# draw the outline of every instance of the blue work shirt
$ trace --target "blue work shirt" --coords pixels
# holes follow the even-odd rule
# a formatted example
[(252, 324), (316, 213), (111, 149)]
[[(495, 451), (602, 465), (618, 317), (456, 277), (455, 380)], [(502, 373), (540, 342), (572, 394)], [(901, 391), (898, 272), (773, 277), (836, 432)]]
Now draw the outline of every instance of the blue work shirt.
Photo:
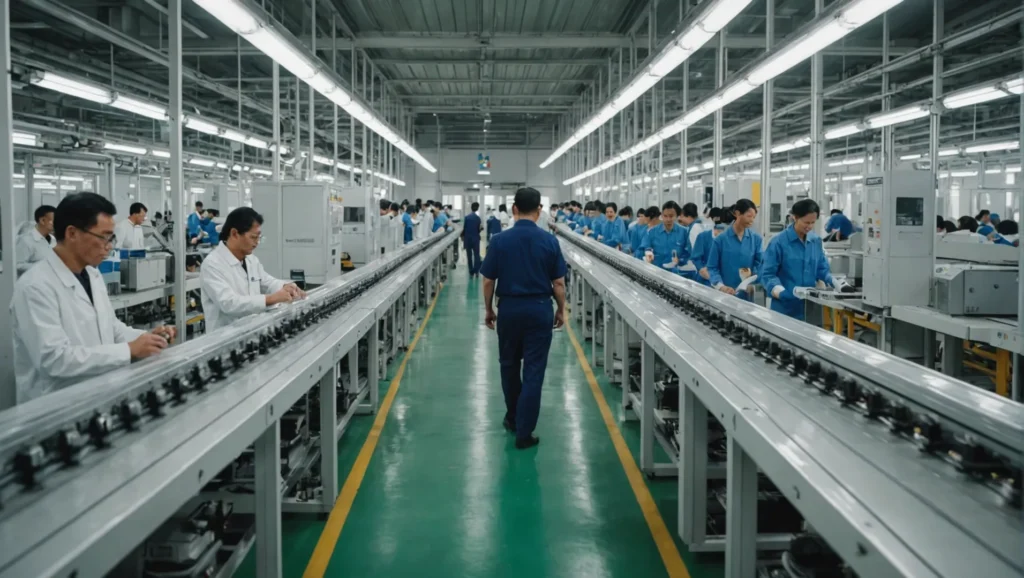
[(591, 220), (591, 226), (590, 224), (591, 231), (589, 235), (596, 240), (599, 235), (603, 235), (603, 229), (608, 220), (605, 214), (601, 213), (596, 217)]
[(219, 234), (216, 229), (216, 223), (211, 219), (205, 218), (200, 221), (201, 230), (207, 234), (206, 241), (215, 247), (219, 242)]
[(674, 225), (671, 231), (666, 231), (664, 223), (649, 230), (641, 243), (640, 254), (642, 259), (647, 249), (651, 249), (654, 254), (653, 264), (659, 267), (673, 261), (673, 251), (681, 264), (685, 264), (689, 257), (688, 230), (678, 224)]
[(189, 238), (195, 237), (199, 235), (201, 230), (201, 217), (196, 213), (194, 212), (189, 214), (187, 221), (187, 232)]
[(501, 225), (500, 220), (496, 217), (492, 215), (488, 219), (486, 224), (488, 237), (490, 239), (491, 236), (499, 234), (501, 231)]
[(440, 212), (434, 220), (432, 230), (434, 232), (444, 227), (448, 220), (446, 213)]
[(606, 245), (614, 248), (620, 245), (626, 245), (628, 242), (626, 224), (619, 216), (612, 221), (605, 220), (601, 234), (604, 238), (600, 241)]
[(591, 227), (591, 219), (585, 215), (581, 215), (576, 221), (577, 225), (574, 230), (579, 234), (583, 234), (583, 229)]
[(463, 219), (463, 240), (466, 247), (479, 247), (480, 239), (481, 221), (479, 216), (475, 213), (471, 213)]
[(770, 296), (776, 287), (781, 285), (784, 289), (779, 298), (771, 298), (771, 309), (797, 319), (804, 319), (805, 310), (803, 301), (793, 296), (793, 289), (799, 287), (815, 287), (818, 281), (833, 285), (833, 281), (827, 259), (823, 250), (822, 239), (812, 231), (807, 234), (805, 240), (801, 240), (791, 225), (772, 239), (764, 253), (763, 261), (759, 274), (759, 281)]
[(646, 225), (637, 226), (638, 231), (636, 234), (636, 239), (632, 246), (633, 256), (639, 259), (643, 259), (644, 257), (645, 250), (643, 246), (648, 234), (653, 228)]
[(547, 233), (529, 219), (519, 219), (512, 227), (493, 237), (480, 271), (485, 278), (497, 281), (495, 292), (498, 298), (550, 298), (553, 294), (552, 281), (565, 277), (567, 267), (556, 237)]
[(713, 241), (706, 266), (709, 273), (711, 286), (716, 286), (720, 283), (735, 289), (742, 281), (739, 270), (743, 268), (749, 269), (752, 274), (756, 274), (760, 271), (763, 254), (762, 250), (763, 238), (751, 229), (745, 229), (742, 240), (738, 238), (734, 228), (730, 226)]
[(846, 216), (841, 213), (833, 214), (826, 223), (825, 228), (826, 233), (830, 233), (836, 230), (838, 230), (842, 239), (847, 239), (854, 232), (854, 228), (853, 224)]
[(407, 244), (412, 242), (413, 238), (414, 228), (414, 224), (411, 215), (408, 213), (404, 213), (401, 218), (404, 225), (404, 243)]
[(561, 209), (556, 212), (556, 221), (559, 222), (564, 222), (566, 219), (566, 213), (562, 210)]

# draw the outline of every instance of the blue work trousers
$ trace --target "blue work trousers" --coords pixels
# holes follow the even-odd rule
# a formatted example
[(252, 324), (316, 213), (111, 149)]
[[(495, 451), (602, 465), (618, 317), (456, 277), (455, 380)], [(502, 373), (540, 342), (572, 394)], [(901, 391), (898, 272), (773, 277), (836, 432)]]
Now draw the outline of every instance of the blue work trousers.
[(470, 276), (478, 275), (481, 266), (480, 247), (479, 240), (475, 243), (466, 243), (465, 246)]
[(506, 404), (506, 419), (516, 425), (516, 435), (518, 439), (526, 439), (533, 433), (538, 420), (541, 398), (541, 390), (552, 339), (554, 316), (551, 298), (507, 298), (500, 298), (497, 325), (502, 385)]

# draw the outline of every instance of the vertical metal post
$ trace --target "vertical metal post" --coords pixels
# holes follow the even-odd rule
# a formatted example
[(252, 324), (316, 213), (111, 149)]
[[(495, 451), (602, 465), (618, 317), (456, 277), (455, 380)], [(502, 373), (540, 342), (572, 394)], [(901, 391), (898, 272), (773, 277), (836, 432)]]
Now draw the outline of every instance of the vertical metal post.
[(614, 370), (614, 358), (616, 342), (615, 335), (615, 321), (616, 315), (611, 306), (611, 303), (606, 299), (603, 305), (603, 330), (604, 334), (602, 343), (603, 349), (603, 367), (606, 377), (613, 382)]
[[(307, 164), (307, 179), (312, 180), (315, 174), (315, 166), (314, 160), (316, 142), (315, 135), (315, 91), (310, 84), (308, 93), (309, 97), (308, 120), (309, 156), (309, 161)], [(316, 41), (317, 37), (316, 14), (316, 10), (318, 2), (313, 1), (311, 15), (311, 51), (316, 59)]]
[[(895, 164), (893, 145), (893, 125), (883, 127), (882, 133), (880, 166), (882, 171), (887, 174), (892, 171)], [(883, 21), (882, 67), (886, 67), (889, 63), (890, 41), (890, 24), (888, 11), (882, 15)], [(882, 111), (889, 111), (891, 106), (889, 74), (886, 70), (882, 75)], [(841, 192), (843, 187), (840, 179), (836, 190)], [(865, 167), (870, 166), (867, 153), (865, 155)], [(936, 81), (941, 85), (941, 80), (933, 79), (933, 86)]]
[(272, 168), (272, 178), (275, 182), (281, 180), (281, 142), (280, 119), (280, 107), (281, 103), (280, 94), (280, 65), (274, 60), (272, 65), (273, 105), (273, 127), (272, 125), (274, 146)]
[[(267, 420), (272, 422), (254, 444), (255, 494), (255, 524), (256, 572), (257, 578), (279, 578), (282, 574), (281, 543), (281, 492), (279, 455), (280, 441), (280, 434), (278, 417), (273, 415), (273, 405)], [(328, 433), (333, 439), (333, 433)]]
[[(714, 194), (713, 203), (722, 204), (722, 174), (720, 165), (722, 156), (723, 111), (721, 108), (715, 112), (714, 122), (713, 185)], [(725, 80), (726, 54), (726, 33), (724, 29), (719, 32), (716, 71), (716, 89), (720, 89), (723, 85)]]
[[(349, 382), (349, 386), (348, 391), (351, 393), (357, 393), (360, 387), (359, 380), (359, 349), (358, 343), (352, 347), (348, 354)], [(373, 373), (368, 370), (368, 376), (372, 377)]]
[(640, 469), (647, 474), (654, 474), (654, 407), (656, 403), (656, 394), (654, 390), (655, 353), (652, 347), (645, 341), (642, 345), (641, 356), (641, 408), (634, 408), (640, 410), (641, 416), (640, 463)]
[[(930, 120), (929, 149), (932, 191), (932, 196), (937, 195), (939, 170), (939, 143), (941, 127), (941, 101), (943, 90), (943, 83), (942, 76), (944, 65), (944, 59), (942, 51), (938, 45), (944, 38), (944, 0), (934, 0), (933, 7), (933, 42), (937, 47), (933, 54), (933, 65), (932, 108)], [(935, 244), (935, 234), (927, 234), (926, 238), (929, 245), (929, 253), (932, 257), (933, 265), (932, 272), (934, 268)], [(935, 221), (935, 213), (925, 215), (925, 222), (930, 227)], [(895, 153), (890, 150), (891, 156)], [(892, 161), (888, 163), (891, 168)]]
[[(182, 105), (183, 80), (182, 73), (182, 60), (183, 48), (181, 8), (182, 0), (170, 0), (168, 8), (169, 44), (169, 99), (168, 110), (169, 122), (170, 176), (172, 199), (174, 210), (174, 229), (172, 237), (174, 261), (174, 310), (175, 326), (179, 334), (179, 342), (184, 341), (186, 333), (185, 252), (186, 217), (188, 213), (185, 201), (182, 163), (184, 158), (182, 135), (183, 126)], [(115, 179), (111, 174), (111, 187)], [(111, 161), (111, 173), (114, 165)]]
[[(336, 181), (338, 176), (339, 147), (338, 140), (338, 128), (339, 120), (338, 105), (332, 106), (333, 114), (333, 137), (332, 176)], [(337, 29), (336, 20), (333, 16), (331, 20), (332, 44), (332, 70), (338, 74), (337, 59), (338, 50), (337, 43)]]
[[(765, 212), (766, 207), (770, 207), (771, 173), (772, 124), (774, 93), (774, 80), (768, 80), (764, 85), (763, 92), (761, 182), (760, 187), (760, 209), (761, 214), (758, 220), (758, 228), (763, 238), (770, 232), (769, 221), (770, 210)], [(773, 46), (774, 36), (775, 0), (766, 0), (766, 52), (770, 52)]]
[(0, 218), (2, 218), (0, 244), (3, 255), (0, 277), (0, 319), (0, 327), (7, 328), (4, 339), (0, 339), (0, 410), (15, 406), (16, 400), (14, 370), (13, 341), (9, 332), (14, 325), (8, 305), (12, 299), (17, 276), (15, 247), (17, 217), (14, 213), (14, 186), (12, 86), (10, 19), (10, 0), (0, 0), (0, 64), (3, 68), (0, 72), (0, 126), (4, 127), (0, 137)]
[[(354, 188), (355, 182), (355, 170), (356, 166), (355, 157), (355, 119), (350, 114), (349, 123), (350, 138), (349, 143), (350, 155), (349, 186)], [(356, 74), (357, 60), (354, 41), (350, 53), (350, 74), (351, 78), (350, 83), (353, 89), (353, 94), (357, 94), (356, 83), (357, 76)]]
[[(1013, 400), (1020, 402), (1024, 400), (1024, 356), (1015, 355), (1014, 372), (1011, 394)], [(1020, 165), (1023, 171), (1017, 175), (1017, 209), (1020, 215), (1024, 218), (1024, 147), (1020, 148)], [(1020, 341), (1024, 343), (1024, 323), (1020, 323), (1020, 312), (1024, 312), (1024, 284), (1018, 284), (1018, 330), (1020, 334)], [(1020, 112), (1019, 116), (1020, 126), (1020, 133), (1024, 139), (1024, 92), (1020, 98)], [(1018, 251), (1019, 259), (1019, 271), (1024, 269), (1024, 251)], [(1024, 21), (1020, 26), (1022, 35), (1024, 33)]]
[[(822, 206), (824, 197), (824, 176), (823, 172), (824, 152), (823, 119), (823, 56), (820, 51), (812, 56), (811, 77), (811, 133), (810, 156), (810, 198)], [(824, 8), (824, 0), (815, 0), (815, 16), (820, 16)], [(819, 234), (823, 229), (823, 219), (817, 226)], [(783, 207), (784, 213), (788, 211), (788, 207)]]
[(368, 361), (368, 373), (369, 400), (370, 412), (375, 413), (379, 404), (379, 382), (382, 377), (380, 374), (380, 347), (379, 324), (375, 322), (373, 328), (367, 333)]
[(319, 385), (320, 407), (320, 438), (322, 495), (321, 499), (322, 511), (326, 513), (330, 512), (338, 496), (339, 487), (338, 464), (338, 453), (335, 433), (337, 426), (337, 398), (338, 364), (334, 363), (330, 369), (320, 380)]
[(758, 480), (757, 466), (731, 434), (728, 439), (727, 464), (726, 535), (725, 578), (748, 578), (756, 574), (757, 549), (756, 540), (757, 536)]
[(680, 538), (687, 544), (702, 543), (706, 540), (707, 527), (708, 433), (708, 412), (706, 408), (691, 390), (688, 384), (680, 383), (680, 428), (678, 436), (679, 453), (679, 510), (678, 521)]
[[(115, 198), (116, 184), (116, 169), (113, 158), (108, 157), (109, 160), (106, 162), (105, 169), (107, 181), (106, 191), (108, 200), (114, 202)], [(175, 211), (179, 211), (179, 207), (175, 207)], [(184, 218), (185, 213), (180, 213)]]

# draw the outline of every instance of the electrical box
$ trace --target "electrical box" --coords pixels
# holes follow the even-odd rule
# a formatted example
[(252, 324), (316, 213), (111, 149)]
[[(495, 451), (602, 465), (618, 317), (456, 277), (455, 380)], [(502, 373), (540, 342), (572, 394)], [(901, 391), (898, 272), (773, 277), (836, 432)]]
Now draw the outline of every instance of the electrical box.
[(877, 307), (889, 307), (894, 305), (927, 306), (934, 263), (935, 184), (927, 171), (903, 170), (865, 176), (864, 203), (864, 241), (863, 290), (865, 303)]
[(341, 274), (342, 231), (345, 196), (344, 190), (330, 183), (313, 181), (282, 181), (274, 182), (258, 181), (251, 184), (252, 207), (263, 216), (262, 234), (263, 238), (255, 253), (269, 274), (280, 279), (289, 279), (300, 271), (309, 285), (321, 285)]

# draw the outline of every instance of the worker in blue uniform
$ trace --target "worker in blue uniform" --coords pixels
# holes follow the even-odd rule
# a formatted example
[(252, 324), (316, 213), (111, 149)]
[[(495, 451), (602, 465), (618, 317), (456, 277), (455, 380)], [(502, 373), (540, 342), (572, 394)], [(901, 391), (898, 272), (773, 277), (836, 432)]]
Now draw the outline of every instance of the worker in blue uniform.
[(757, 215), (757, 208), (750, 199), (741, 199), (731, 208), (733, 224), (724, 232), (714, 239), (708, 259), (707, 266), (711, 285), (723, 292), (749, 300), (753, 297), (750, 292), (737, 292), (737, 288), (746, 277), (757, 274), (761, 267), (763, 253), (762, 246), (763, 242), (762, 237), (751, 229)]
[[(493, 239), (480, 272), (484, 278), (483, 287), (487, 326), (493, 330), (497, 326), (502, 385), (507, 406), (503, 426), (516, 434), (515, 446), (519, 449), (529, 448), (540, 442), (533, 432), (537, 423), (540, 406), (541, 390), (554, 328), (563, 326), (565, 319), (565, 279), (567, 268), (557, 239), (536, 225), (541, 209), (540, 193), (531, 187), (518, 189), (515, 195), (513, 209), (517, 220), (513, 226)], [(498, 298), (498, 315), (494, 311), (492, 303), (495, 293)], [(552, 295), (558, 307), (553, 314), (551, 304)]]
[(818, 204), (809, 198), (794, 203), (791, 213), (794, 217), (794, 224), (771, 239), (765, 252), (759, 274), (759, 281), (771, 298), (770, 309), (802, 321), (805, 314), (804, 299), (806, 289), (813, 288), (820, 282), (830, 286), (835, 285), (820, 237), (813, 230), (820, 211)]
[(637, 238), (638, 231), (645, 231), (647, 222), (644, 208), (639, 208), (636, 213), (636, 218), (630, 221), (627, 225), (626, 237), (628, 242), (622, 247), (622, 251), (632, 256), (638, 247), (640, 239)]
[(691, 260), (697, 270), (697, 274), (693, 279), (699, 283), (706, 286), (710, 286), (710, 274), (707, 268), (707, 262), (712, 244), (715, 238), (725, 231), (731, 222), (731, 219), (719, 216), (720, 221), (713, 224), (713, 228), (702, 231), (698, 236), (691, 253)]
[(471, 212), (463, 218), (463, 226), (462, 237), (467, 256), (470, 278), (476, 277), (479, 273), (481, 265), (480, 254), (480, 238), (483, 225), (477, 212), (480, 206), (478, 202), (471, 203)]
[(408, 205), (401, 218), (404, 226), (403, 237), (404, 245), (413, 242), (415, 227), (418, 224), (415, 219), (415, 216), (418, 208), (414, 205)]
[(830, 217), (825, 226), (825, 231), (827, 235), (834, 235), (833, 240), (838, 241), (847, 239), (855, 232), (855, 227), (848, 217), (846, 217), (840, 209), (832, 209)]
[(986, 225), (978, 227), (977, 233), (984, 236), (995, 244), (1013, 246), (1013, 243), (1004, 238), (990, 225)]
[(215, 247), (219, 244), (219, 233), (216, 229), (217, 225), (214, 220), (220, 213), (214, 209), (208, 209), (205, 216), (200, 223), (201, 232), (204, 236), (204, 241)]
[(660, 267), (670, 264), (686, 263), (689, 259), (688, 233), (684, 227), (678, 225), (677, 220), (681, 209), (675, 201), (667, 201), (660, 210), (661, 224), (650, 229), (641, 243), (641, 250), (646, 261)]
[(434, 220), (432, 227), (432, 232), (435, 232), (446, 227), (448, 221), (448, 217), (443, 208), (440, 204), (435, 204), (433, 208)]
[(188, 238), (192, 244), (197, 244), (201, 238), (201, 234), (202, 230), (201, 226), (201, 222), (203, 218), (203, 204), (200, 200), (195, 203), (195, 211), (189, 214), (186, 224), (187, 228), (187, 234)]
[(604, 226), (608, 220), (606, 213), (606, 205), (600, 201), (594, 201), (594, 215), (591, 220), (589, 236), (596, 239), (603, 235)]
[(588, 202), (583, 207), (582, 216), (578, 217), (576, 223), (577, 224), (574, 230), (577, 233), (585, 235), (589, 234), (592, 222), (592, 218), (595, 208), (594, 202)]
[(488, 217), (486, 225), (487, 240), (489, 244), (493, 237), (501, 232), (501, 223), (496, 214), (492, 211), (491, 215)]
[(605, 220), (598, 238), (599, 241), (607, 246), (619, 249), (628, 242), (626, 225), (623, 219), (618, 214), (618, 208), (615, 202), (609, 202), (605, 207)]
[(651, 206), (644, 210), (646, 223), (642, 230), (637, 232), (633, 246), (633, 256), (639, 259), (644, 259), (645, 254), (645, 250), (643, 246), (649, 232), (655, 228), (660, 227), (660, 221), (661, 209), (656, 206)]

